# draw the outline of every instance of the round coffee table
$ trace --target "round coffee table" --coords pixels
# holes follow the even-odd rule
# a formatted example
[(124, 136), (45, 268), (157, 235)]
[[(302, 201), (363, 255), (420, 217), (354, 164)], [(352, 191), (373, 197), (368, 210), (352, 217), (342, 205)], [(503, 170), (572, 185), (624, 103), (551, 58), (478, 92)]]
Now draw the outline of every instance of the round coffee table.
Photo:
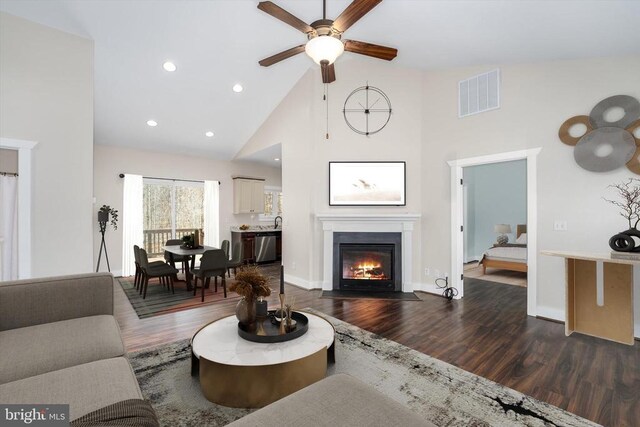
[(290, 341), (269, 344), (247, 341), (239, 336), (237, 330), (238, 321), (235, 316), (226, 317), (209, 323), (196, 332), (191, 341), (192, 355), (192, 376), (198, 373), (203, 394), (211, 402), (230, 407), (255, 408), (262, 407), (326, 377), (327, 363), (334, 361), (334, 343), (335, 331), (331, 323), (319, 316), (305, 312), (309, 320), (308, 331), (300, 337)]

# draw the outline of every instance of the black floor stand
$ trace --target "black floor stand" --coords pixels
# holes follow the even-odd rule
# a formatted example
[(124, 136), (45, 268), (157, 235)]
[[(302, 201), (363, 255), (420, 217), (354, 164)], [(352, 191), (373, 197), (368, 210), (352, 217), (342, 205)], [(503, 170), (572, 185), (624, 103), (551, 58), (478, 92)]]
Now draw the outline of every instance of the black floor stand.
[(107, 250), (105, 241), (104, 237), (106, 229), (106, 222), (99, 221), (101, 237), (101, 243), (100, 247), (98, 261), (97, 260), (96, 274), (99, 270), (100, 263), (103, 247), (107, 264), (108, 270), (110, 273), (110, 268)]

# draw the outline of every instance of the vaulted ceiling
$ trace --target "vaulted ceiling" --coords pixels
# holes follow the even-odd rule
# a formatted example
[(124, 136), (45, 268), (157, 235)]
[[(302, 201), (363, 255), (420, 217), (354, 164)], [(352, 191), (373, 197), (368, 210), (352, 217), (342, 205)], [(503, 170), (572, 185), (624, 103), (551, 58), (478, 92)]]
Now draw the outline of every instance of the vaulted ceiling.
[[(241, 0), (216, 1), (196, 0), (76, 0), (0, 0), (0, 10), (46, 25), (95, 40), (95, 143), (109, 144), (230, 159), (246, 142), (309, 67), (318, 67), (303, 53), (268, 68), (259, 67), (257, 60), (305, 42), (303, 34), (258, 10), (257, 1)], [(478, 64), (516, 63), (640, 53), (640, 38), (637, 29), (640, 12), (640, 1), (481, 1), (433, 1), (385, 0), (348, 31), (348, 39), (362, 40), (398, 48), (400, 54), (388, 67), (402, 66), (428, 70)], [(277, 4), (308, 23), (322, 17), (321, 0), (274, 0)], [(327, 17), (334, 19), (351, 0), (328, 0)], [(164, 71), (162, 65), (167, 59), (177, 64), (177, 72)], [(241, 83), (245, 91), (234, 94), (232, 85)], [(158, 126), (148, 127), (146, 121), (157, 120)], [(206, 130), (215, 132), (214, 138), (205, 137)]]

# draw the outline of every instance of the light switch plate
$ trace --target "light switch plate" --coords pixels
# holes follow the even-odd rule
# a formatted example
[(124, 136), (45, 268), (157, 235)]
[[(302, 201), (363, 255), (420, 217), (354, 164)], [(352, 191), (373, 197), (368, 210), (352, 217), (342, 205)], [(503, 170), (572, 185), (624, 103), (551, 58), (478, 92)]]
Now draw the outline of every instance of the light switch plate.
[(568, 227), (567, 222), (566, 220), (555, 220), (554, 223), (554, 231), (567, 231)]

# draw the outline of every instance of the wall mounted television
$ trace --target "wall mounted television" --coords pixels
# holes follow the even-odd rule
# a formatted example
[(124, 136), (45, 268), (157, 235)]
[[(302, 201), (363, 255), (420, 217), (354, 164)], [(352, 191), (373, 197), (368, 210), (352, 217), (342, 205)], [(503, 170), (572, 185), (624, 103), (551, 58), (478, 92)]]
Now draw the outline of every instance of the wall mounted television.
[(406, 206), (406, 162), (402, 161), (351, 162), (345, 161), (329, 162), (329, 206)]

